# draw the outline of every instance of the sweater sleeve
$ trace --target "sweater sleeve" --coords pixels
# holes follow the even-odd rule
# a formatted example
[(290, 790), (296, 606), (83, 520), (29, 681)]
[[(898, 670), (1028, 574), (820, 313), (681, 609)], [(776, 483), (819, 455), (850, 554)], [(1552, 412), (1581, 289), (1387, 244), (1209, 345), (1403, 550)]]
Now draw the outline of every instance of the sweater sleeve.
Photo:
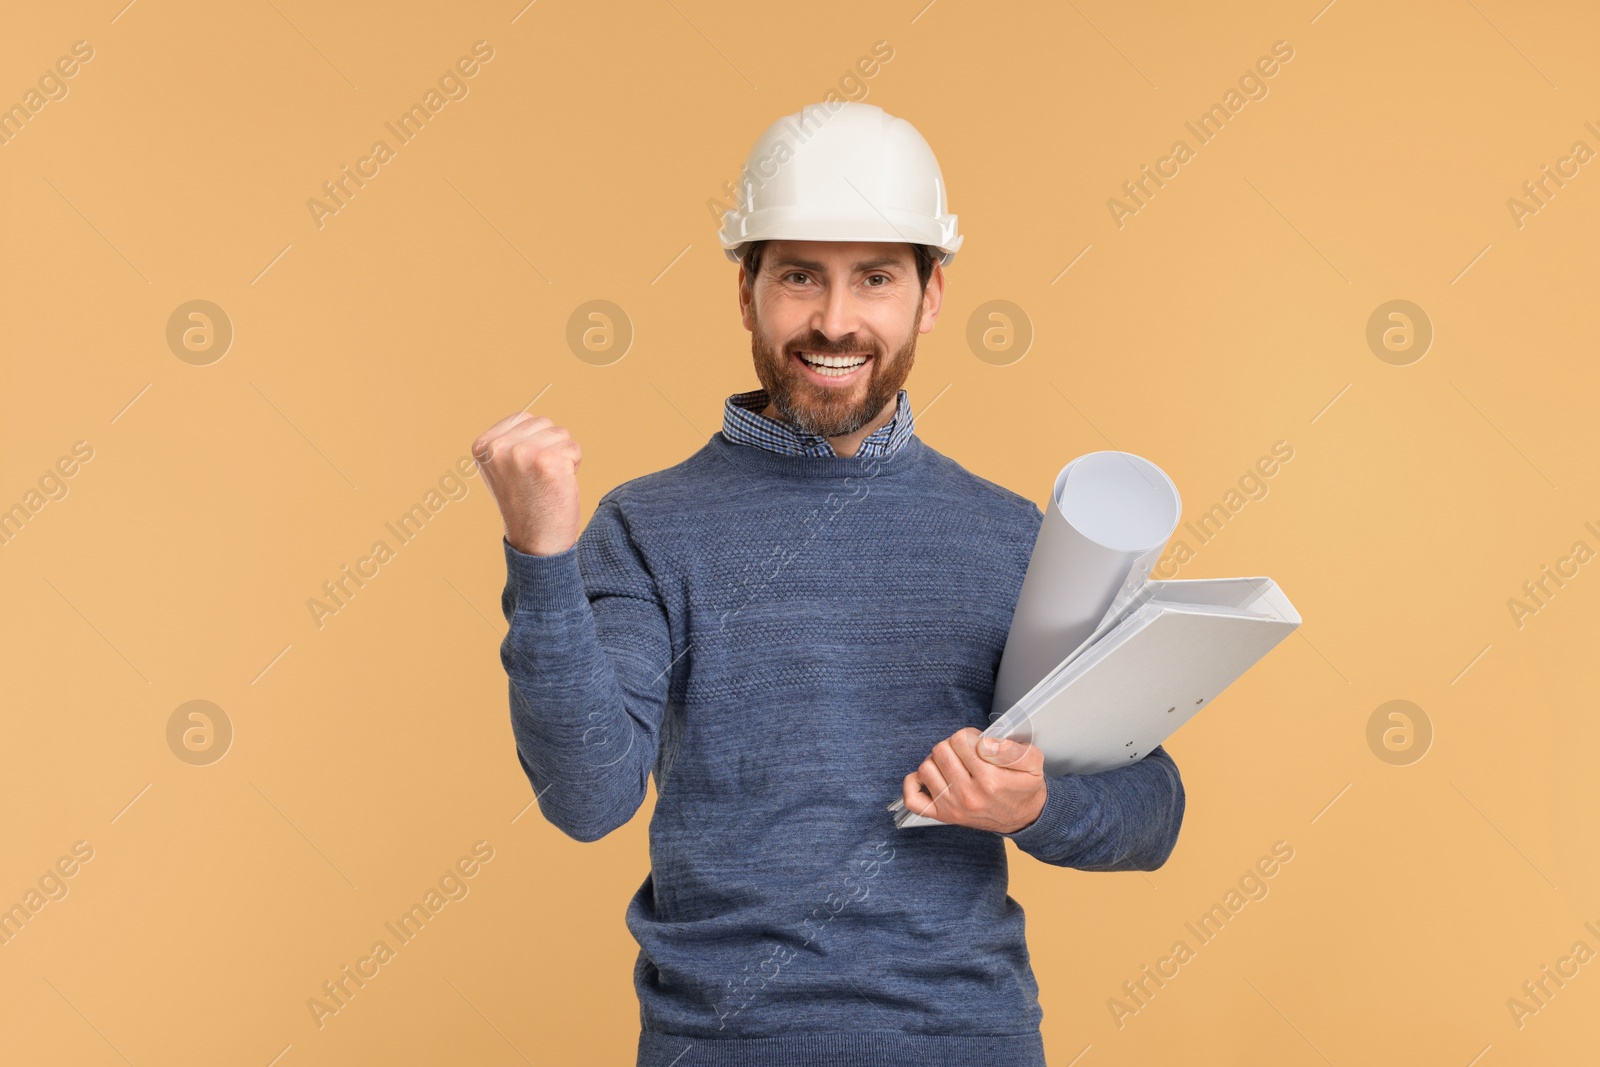
[(1068, 774), (1046, 778), (1046, 804), (1035, 823), (1007, 835), (1021, 849), (1045, 863), (1087, 871), (1154, 870), (1162, 866), (1175, 846), (1185, 810), (1185, 793), (1177, 767), (1168, 753), (1159, 745), (1136, 763), (1093, 775)]
[(595, 841), (628, 821), (642, 804), (657, 753), (672, 660), (668, 618), (654, 582), (631, 537), (619, 504), (604, 497), (576, 544), (555, 556), (521, 554), (502, 537), (508, 573), (501, 606), (510, 627), (501, 645), (501, 660), (508, 676), (512, 728), (519, 760), (531, 783), (542, 814), (563, 832), (580, 841)]

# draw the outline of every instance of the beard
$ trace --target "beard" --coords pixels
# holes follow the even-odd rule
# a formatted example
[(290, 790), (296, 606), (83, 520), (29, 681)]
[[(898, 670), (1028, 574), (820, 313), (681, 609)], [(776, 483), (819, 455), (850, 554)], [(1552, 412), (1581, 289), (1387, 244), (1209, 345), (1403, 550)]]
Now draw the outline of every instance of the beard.
[[(752, 352), (757, 376), (770, 401), (783, 418), (802, 432), (828, 438), (852, 434), (872, 421), (896, 397), (909, 375), (914, 362), (922, 305), (919, 300), (908, 339), (889, 359), (880, 344), (864, 344), (851, 333), (833, 342), (814, 331), (775, 350), (766, 340), (758, 318), (752, 334)], [(866, 379), (845, 389), (824, 386), (807, 379), (793, 354), (794, 350), (836, 355), (871, 352)]]

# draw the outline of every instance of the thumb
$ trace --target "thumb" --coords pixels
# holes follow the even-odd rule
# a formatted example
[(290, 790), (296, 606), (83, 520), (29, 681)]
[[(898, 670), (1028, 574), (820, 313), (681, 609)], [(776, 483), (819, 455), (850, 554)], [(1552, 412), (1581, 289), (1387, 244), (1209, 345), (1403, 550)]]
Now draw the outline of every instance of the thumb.
[(986, 737), (979, 740), (977, 747), (978, 755), (987, 762), (1002, 767), (1009, 767), (1014, 765), (1024, 757), (1028, 746), (1009, 739), (993, 738)]

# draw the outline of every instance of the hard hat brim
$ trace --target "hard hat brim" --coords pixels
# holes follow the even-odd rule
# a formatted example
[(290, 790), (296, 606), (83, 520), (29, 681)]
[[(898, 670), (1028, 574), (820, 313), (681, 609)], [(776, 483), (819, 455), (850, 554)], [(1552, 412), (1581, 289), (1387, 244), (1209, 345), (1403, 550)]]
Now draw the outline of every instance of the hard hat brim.
[(728, 218), (719, 239), (730, 261), (739, 262), (744, 245), (757, 241), (775, 240), (902, 243), (928, 245), (942, 253), (940, 263), (948, 266), (964, 240), (964, 235), (958, 235), (956, 214), (946, 215), (935, 221), (917, 213), (888, 208), (881, 212), (849, 218), (817, 219), (786, 209), (769, 209), (748, 214), (736, 220)]

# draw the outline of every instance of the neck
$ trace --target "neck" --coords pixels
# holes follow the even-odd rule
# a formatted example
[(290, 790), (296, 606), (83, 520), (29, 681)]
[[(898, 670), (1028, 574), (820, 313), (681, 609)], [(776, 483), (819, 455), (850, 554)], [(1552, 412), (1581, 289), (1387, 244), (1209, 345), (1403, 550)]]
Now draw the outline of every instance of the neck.
[[(826, 438), (836, 455), (842, 457), (854, 457), (863, 441), (874, 432), (891, 421), (896, 413), (898, 393), (895, 397), (890, 399), (872, 420), (853, 433), (835, 437)], [(761, 414), (777, 421), (787, 422), (771, 400)]]

